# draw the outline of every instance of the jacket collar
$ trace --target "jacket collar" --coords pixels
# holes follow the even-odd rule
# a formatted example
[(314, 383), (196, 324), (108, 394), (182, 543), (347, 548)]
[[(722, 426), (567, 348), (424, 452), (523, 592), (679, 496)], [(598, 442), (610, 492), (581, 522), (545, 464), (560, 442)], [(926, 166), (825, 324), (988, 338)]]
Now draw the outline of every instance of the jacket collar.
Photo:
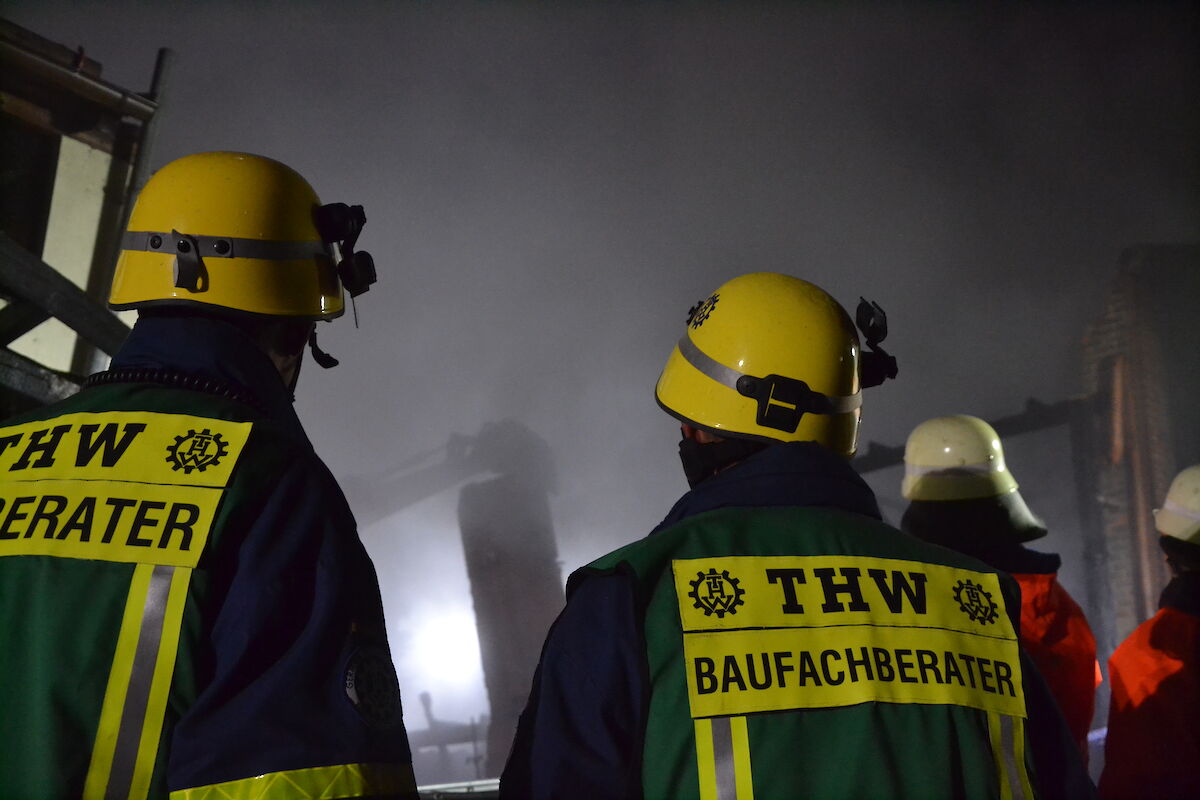
[(1041, 552), (1030, 549), (1018, 543), (990, 547), (955, 546), (951, 548), (982, 561), (995, 568), (1011, 574), (1056, 574), (1061, 566), (1062, 560), (1058, 554)]
[(1181, 573), (1172, 578), (1163, 591), (1161, 595), (1159, 604), (1160, 608), (1173, 608), (1192, 615), (1200, 616), (1200, 572), (1189, 572)]
[(873, 492), (845, 459), (813, 442), (793, 442), (772, 445), (742, 462), (702, 482), (682, 497), (655, 530), (661, 530), (693, 515), (723, 507), (801, 506), (830, 507), (882, 519)]
[(139, 317), (129, 337), (111, 363), (111, 369), (136, 368), (173, 371), (226, 381), (250, 392), (268, 416), (282, 423), (302, 440), (307, 438), (292, 406), (293, 398), (272, 361), (235, 325), (214, 317), (189, 316), (185, 317)]

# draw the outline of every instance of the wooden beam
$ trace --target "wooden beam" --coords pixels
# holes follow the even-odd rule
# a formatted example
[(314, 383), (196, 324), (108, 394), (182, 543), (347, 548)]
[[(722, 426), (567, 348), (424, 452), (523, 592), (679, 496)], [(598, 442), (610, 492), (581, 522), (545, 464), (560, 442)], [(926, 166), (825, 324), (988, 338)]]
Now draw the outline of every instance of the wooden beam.
[(0, 385), (17, 393), (43, 404), (49, 404), (73, 395), (80, 389), (81, 384), (76, 382), (72, 377), (47, 368), (6, 348), (0, 348)]
[[(1067, 424), (1071, 421), (1072, 415), (1085, 401), (1081, 398), (1072, 398), (1051, 404), (1046, 404), (1030, 397), (1026, 402), (1025, 411), (988, 422), (1001, 437), (1009, 437)], [(892, 446), (869, 442), (866, 454), (854, 458), (853, 465), (859, 474), (903, 464), (905, 446)]]
[(28, 303), (19, 301), (10, 303), (0, 310), (0, 345), (6, 345), (33, 329), (50, 317), (47, 313)]
[(129, 333), (129, 328), (104, 307), (39, 258), (31, 254), (5, 234), (0, 233), (0, 293), (11, 299), (25, 302), (60, 320), (83, 338), (109, 355), (115, 355)]

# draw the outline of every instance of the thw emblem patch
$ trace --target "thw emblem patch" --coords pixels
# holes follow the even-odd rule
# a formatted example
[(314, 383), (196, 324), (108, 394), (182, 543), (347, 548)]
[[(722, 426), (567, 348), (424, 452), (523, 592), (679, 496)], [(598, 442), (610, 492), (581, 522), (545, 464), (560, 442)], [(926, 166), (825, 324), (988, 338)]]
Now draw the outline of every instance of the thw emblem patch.
[(212, 433), (207, 427), (198, 432), (191, 428), (185, 436), (176, 436), (174, 444), (168, 445), (166, 461), (172, 464), (172, 471), (183, 470), (186, 475), (195, 470), (203, 472), (209, 467), (218, 465), (228, 451), (228, 445), (219, 433)]
[(731, 576), (727, 569), (718, 573), (715, 569), (709, 569), (707, 573), (697, 571), (697, 578), (690, 582), (691, 588), (689, 595), (694, 601), (694, 607), (703, 611), (706, 616), (715, 615), (721, 619), (727, 614), (736, 614), (737, 607), (743, 604), (744, 591), (740, 586), (740, 580)]

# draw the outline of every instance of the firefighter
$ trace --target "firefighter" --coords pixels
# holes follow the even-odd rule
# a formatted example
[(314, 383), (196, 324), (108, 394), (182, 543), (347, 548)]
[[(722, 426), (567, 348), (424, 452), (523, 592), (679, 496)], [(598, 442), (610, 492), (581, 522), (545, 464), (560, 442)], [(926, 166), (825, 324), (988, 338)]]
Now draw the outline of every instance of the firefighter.
[(7, 798), (143, 798), (415, 796), (410, 755), (374, 570), (337, 483), (309, 444), (291, 403), (305, 344), (315, 346), (315, 322), (340, 316), (346, 294), (362, 293), (375, 278), (370, 256), (353, 249), (365, 217), (360, 206), (322, 205), (310, 185), (287, 165), (253, 154), (213, 152), (185, 156), (158, 170), (140, 194), (125, 233), (109, 299), (113, 309), (138, 309), (137, 324), (107, 371), (97, 373), (70, 399), (7, 421), (0, 428), (0, 640), (0, 794)]
[(1083, 755), (1087, 758), (1087, 737), (1094, 711), (1095, 691), (1101, 680), (1095, 640), (1082, 609), (1057, 581), (1061, 556), (1034, 551), (1023, 545), (1047, 534), (1044, 523), (1030, 511), (1018, 490), (1018, 485), (1007, 467), (1000, 439), (989, 423), (972, 416), (958, 415), (930, 419), (916, 427), (907, 439), (902, 494), (910, 502), (900, 527), (921, 539), (965, 553), (1013, 576), (1021, 587), (1020, 640), (1047, 682)]
[(870, 489), (847, 463), (856, 448), (863, 388), (895, 375), (895, 361), (877, 346), (887, 331), (881, 308), (863, 302), (858, 315), (870, 352), (863, 352), (852, 320), (831, 296), (811, 283), (781, 274), (757, 273), (734, 278), (694, 307), (656, 385), (657, 403), (681, 423), (680, 457), (691, 488), (651, 534), (595, 561), (570, 576), (566, 606), (549, 633), (501, 783), (502, 798), (972, 798), (1089, 796), (1092, 788), (1050, 696), (1018, 646), (1016, 631), (1017, 588), (1010, 578), (970, 558), (917, 541), (884, 524)]
[(1200, 706), (1200, 463), (1180, 472), (1170, 486), (1162, 508), (1154, 512), (1159, 541), (1173, 576), (1161, 595), (1158, 613), (1143, 623), (1116, 649), (1109, 661), (1111, 693), (1104, 767), (1100, 783), (1100, 795), (1107, 800), (1154, 797), (1169, 800), (1200, 797), (1200, 727), (1196, 722)]

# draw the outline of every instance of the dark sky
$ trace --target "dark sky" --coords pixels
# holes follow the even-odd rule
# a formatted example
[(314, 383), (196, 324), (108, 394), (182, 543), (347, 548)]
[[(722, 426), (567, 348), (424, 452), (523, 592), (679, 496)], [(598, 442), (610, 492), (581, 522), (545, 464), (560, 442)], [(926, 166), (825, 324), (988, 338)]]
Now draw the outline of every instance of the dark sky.
[[(16, 2), (5, 0), (6, 17), (50, 39), (86, 49), (113, 82), (138, 90), (148, 87), (158, 46), (177, 51), (153, 166), (197, 150), (241, 149), (278, 158), (306, 175), (325, 201), (364, 203), (370, 220), (360, 243), (376, 257), (381, 283), (359, 302), (360, 329), (347, 316), (322, 331), (322, 344), (344, 362), (330, 373), (307, 365), (297, 405), (316, 446), (338, 476), (375, 473), (496, 419), (515, 418), (544, 435), (555, 452), (560, 490), (552, 503), (565, 570), (647, 532), (686, 487), (675, 455), (676, 427), (653, 403), (652, 387), (691, 304), (731, 276), (751, 270), (783, 271), (817, 282), (852, 310), (861, 293), (888, 311), (901, 379), (866, 394), (864, 438), (900, 445), (914, 424), (952, 412), (994, 417), (1018, 412), (1028, 396), (1052, 403), (1079, 391), (1079, 342), (1084, 322), (1097, 315), (1124, 245), (1200, 239), (1200, 18), (1189, 4), (672, 4)], [(405, 696), (430, 687), (447, 717), (481, 712), (482, 689), (444, 686), (408, 658), (420, 643), (422, 619), (470, 608), (455, 526), (453, 493), (444, 493), (362, 532), (380, 570)], [(1067, 437), (1049, 433), (1012, 443), (1009, 461), (1032, 506), (1061, 528), (1047, 547), (1073, 555)], [(899, 470), (871, 477), (895, 520)]]

